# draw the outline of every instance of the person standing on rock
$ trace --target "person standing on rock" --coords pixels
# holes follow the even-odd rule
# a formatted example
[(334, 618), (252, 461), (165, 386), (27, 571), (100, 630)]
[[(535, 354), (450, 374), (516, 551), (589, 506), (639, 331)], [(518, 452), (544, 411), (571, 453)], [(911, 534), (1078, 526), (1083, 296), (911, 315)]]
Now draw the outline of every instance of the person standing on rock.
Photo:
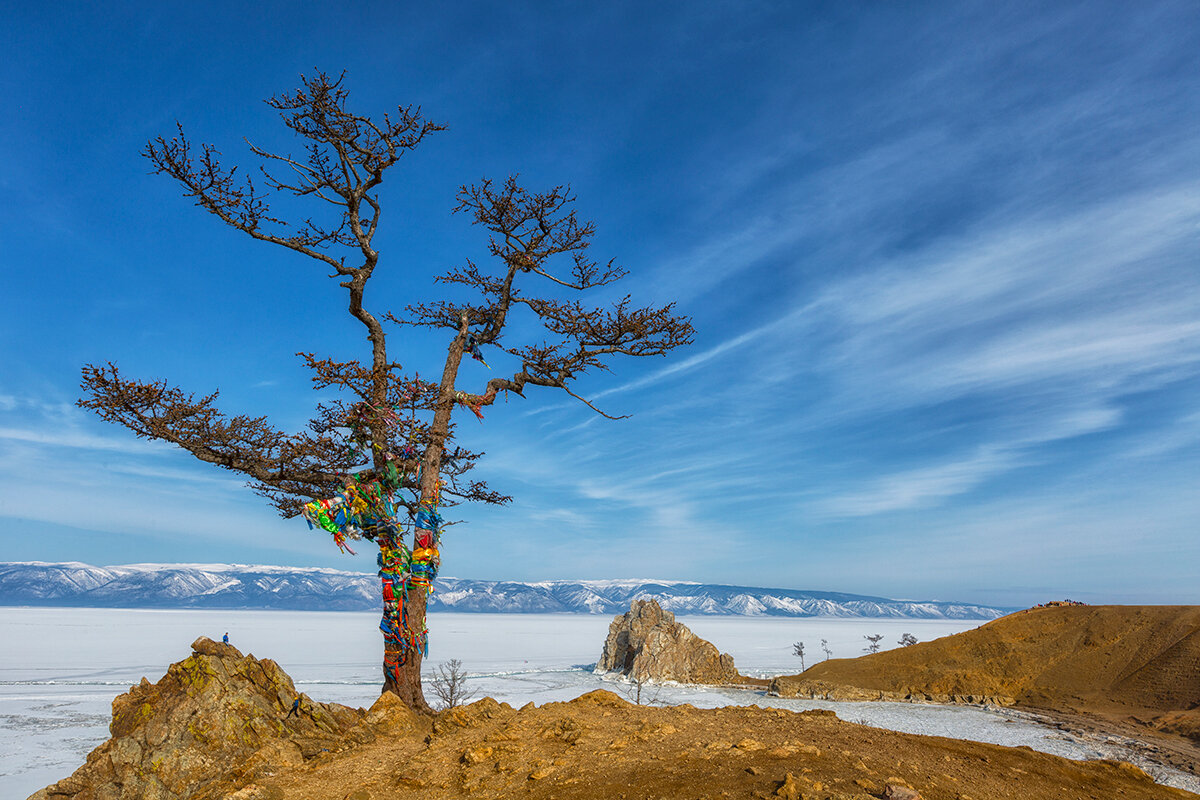
[(298, 695), (295, 699), (291, 708), (289, 712), (285, 718), (289, 718), (294, 715), (299, 717), (299, 713), (301, 702), (301, 697)]

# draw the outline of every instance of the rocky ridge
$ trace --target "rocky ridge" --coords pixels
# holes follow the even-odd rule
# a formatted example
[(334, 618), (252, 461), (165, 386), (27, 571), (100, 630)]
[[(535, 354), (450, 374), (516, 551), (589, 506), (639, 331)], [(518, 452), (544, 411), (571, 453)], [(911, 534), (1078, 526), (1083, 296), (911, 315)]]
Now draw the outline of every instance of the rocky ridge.
[[(153, 685), (146, 679), (113, 701), (109, 740), (90, 753), (85, 764), (72, 775), (36, 793), (30, 800), (169, 800), (186, 797), (201, 800), (223, 797), (239, 782), (295, 767), (319, 754), (343, 748), (348, 741), (370, 739), (371, 732), (363, 726), (365, 712), (339, 705), (316, 702), (297, 692), (291, 679), (274, 661), (241, 654), (235, 647), (202, 637), (193, 642), (191, 657), (170, 666), (163, 678)], [(297, 697), (300, 701), (298, 714), (289, 714)]]
[(627, 613), (617, 616), (612, 622), (599, 660), (595, 668), (596, 673), (616, 673), (636, 681), (670, 681), (695, 684), (727, 684), (741, 682), (741, 677), (735, 668), (732, 656), (719, 652), (715, 646), (691, 632), (686, 626), (677, 622), (671, 612), (663, 610), (656, 601), (634, 599)]
[(930, 703), (1008, 707), (1016, 704), (1015, 699), (1006, 695), (947, 693), (933, 692), (910, 688), (894, 691), (863, 688), (824, 681), (799, 679), (795, 676), (781, 676), (770, 681), (768, 692), (774, 696), (851, 702), (875, 701)]

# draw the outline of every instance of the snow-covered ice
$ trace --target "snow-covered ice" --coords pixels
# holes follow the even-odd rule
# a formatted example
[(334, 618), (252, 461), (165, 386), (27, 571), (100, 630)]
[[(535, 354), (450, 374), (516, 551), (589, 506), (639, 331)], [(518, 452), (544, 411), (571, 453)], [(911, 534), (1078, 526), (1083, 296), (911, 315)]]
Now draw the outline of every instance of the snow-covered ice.
[[(217, 641), (225, 631), (240, 650), (276, 660), (294, 679), (299, 689), (315, 699), (366, 707), (379, 695), (381, 644), (377, 613), (345, 612), (0, 608), (0, 757), (0, 797), (20, 798), (74, 771), (91, 749), (107, 738), (111, 700), (144, 677), (157, 681), (169, 664), (187, 657), (193, 639), (204, 634)], [(488, 695), (513, 705), (568, 700), (599, 687), (620, 691), (628, 687), (593, 674), (611, 618), (570, 614), (472, 614), (443, 612), (430, 614), (430, 668), (455, 657), (463, 662), (476, 698)], [(1028, 747), (1072, 758), (1127, 757), (1108, 746), (1069, 737), (1012, 713), (964, 707), (884, 703), (837, 703), (764, 697), (760, 692), (689, 687), (663, 687), (656, 692), (658, 703), (691, 703), (699, 707), (758, 704), (794, 709), (831, 708), (843, 719), (895, 730)], [(884, 647), (894, 647), (905, 631), (925, 641), (976, 627), (979, 621), (947, 620), (697, 617), (677, 618), (731, 656), (744, 674), (767, 676), (799, 672), (799, 659), (792, 654), (792, 643), (804, 641), (807, 665), (825, 657), (820, 642), (825, 639), (835, 658), (860, 655), (868, 634), (882, 634)], [(1200, 780), (1159, 768), (1151, 773), (1173, 785), (1200, 792)]]

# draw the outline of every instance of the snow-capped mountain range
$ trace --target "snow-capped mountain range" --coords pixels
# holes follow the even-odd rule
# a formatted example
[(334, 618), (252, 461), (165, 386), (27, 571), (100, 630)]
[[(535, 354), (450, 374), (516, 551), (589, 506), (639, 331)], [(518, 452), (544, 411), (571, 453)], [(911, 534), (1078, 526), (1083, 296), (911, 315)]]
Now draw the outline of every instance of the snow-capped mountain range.
[[(381, 603), (378, 577), (372, 574), (318, 568), (236, 565), (150, 564), (98, 567), (80, 563), (0, 562), (0, 606), (36, 606), (330, 610), (377, 610)], [(839, 593), (639, 579), (605, 580), (557, 580), (534, 582), (487, 581), (439, 577), (428, 607), (434, 611), (533, 613), (550, 612), (613, 614), (624, 612), (634, 598), (652, 598), (676, 614), (818, 617), (877, 617), (933, 619), (994, 619), (1010, 609), (941, 601), (917, 602)]]

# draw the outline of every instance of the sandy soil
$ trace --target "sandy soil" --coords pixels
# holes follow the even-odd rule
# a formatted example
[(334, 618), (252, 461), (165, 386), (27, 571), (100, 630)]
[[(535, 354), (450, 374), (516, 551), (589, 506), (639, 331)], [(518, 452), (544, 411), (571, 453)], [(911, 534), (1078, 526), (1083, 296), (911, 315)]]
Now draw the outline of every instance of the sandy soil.
[(1155, 784), (1139, 768), (1113, 761), (1075, 762), (1031, 750), (896, 733), (841, 721), (831, 712), (738, 707), (700, 710), (689, 706), (658, 708), (632, 705), (609, 692), (597, 691), (573, 701), (514, 710), (489, 698), (431, 719), (418, 717), (385, 697), (368, 716), (378, 734), (373, 741), (328, 753), (273, 774), (269, 767), (231, 797), (235, 800), (430, 798), (575, 798), (582, 800), (653, 798), (775, 798), (835, 800), (918, 797), (933, 800), (1116, 798), (1167, 800), (1200, 796)]

